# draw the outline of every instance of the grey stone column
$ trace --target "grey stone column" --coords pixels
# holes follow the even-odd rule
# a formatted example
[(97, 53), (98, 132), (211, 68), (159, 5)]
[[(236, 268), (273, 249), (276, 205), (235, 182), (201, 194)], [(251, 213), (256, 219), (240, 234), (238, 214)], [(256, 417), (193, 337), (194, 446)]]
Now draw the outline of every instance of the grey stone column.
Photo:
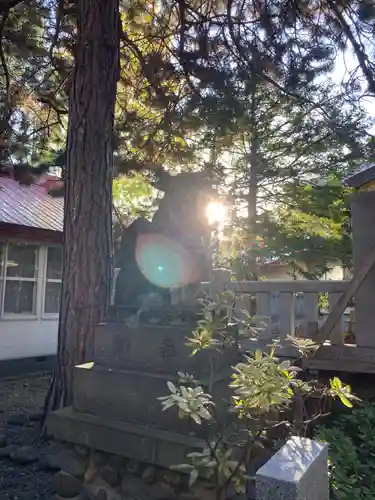
[(265, 465), (258, 470), (256, 477), (256, 500), (329, 500), (328, 455), (328, 445), (305, 438), (296, 437), (292, 437)]

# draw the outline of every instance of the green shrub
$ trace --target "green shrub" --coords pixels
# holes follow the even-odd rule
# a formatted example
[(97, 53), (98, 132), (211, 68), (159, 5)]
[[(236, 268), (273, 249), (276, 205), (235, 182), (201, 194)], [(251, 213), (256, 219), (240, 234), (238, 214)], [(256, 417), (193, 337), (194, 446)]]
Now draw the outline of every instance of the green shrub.
[(316, 439), (327, 442), (330, 448), (329, 455), (331, 487), (331, 500), (375, 500), (375, 404), (366, 403), (361, 405), (347, 414), (341, 416), (328, 426), (318, 428), (315, 435)]
[[(196, 380), (195, 374), (178, 373), (179, 380), (177, 384), (168, 381), (169, 394), (160, 398), (163, 410), (177, 410), (179, 418), (191, 419), (198, 425), (206, 445), (199, 451), (188, 454), (186, 463), (176, 465), (173, 469), (189, 473), (190, 479), (189, 484), (191, 488), (199, 477), (214, 487), (218, 500), (224, 497), (233, 484), (238, 492), (244, 493), (255, 472), (259, 457), (277, 449), (289, 435), (304, 435), (311, 423), (323, 415), (320, 406), (313, 412), (307, 413), (307, 405), (312, 399), (319, 402), (338, 397), (345, 406), (350, 407), (357, 398), (352, 394), (350, 388), (335, 377), (329, 381), (329, 386), (324, 386), (316, 380), (303, 378), (302, 359), (316, 346), (310, 339), (290, 339), (301, 354), (301, 358), (291, 361), (279, 359), (276, 355), (276, 347), (272, 346), (264, 352), (258, 350), (250, 356), (244, 356), (232, 369), (230, 388), (231, 395), (228, 402), (227, 417), (221, 418), (211, 394), (212, 384), (216, 377), (214, 363), (210, 363), (211, 371), (208, 382)], [(230, 306), (235, 300), (229, 291), (218, 296), (216, 301), (207, 300), (203, 302), (202, 317), (186, 342), (194, 355), (201, 350), (223, 351), (237, 342), (241, 324), (245, 334), (254, 330), (254, 320), (249, 311), (241, 311), (245, 319), (232, 323)]]

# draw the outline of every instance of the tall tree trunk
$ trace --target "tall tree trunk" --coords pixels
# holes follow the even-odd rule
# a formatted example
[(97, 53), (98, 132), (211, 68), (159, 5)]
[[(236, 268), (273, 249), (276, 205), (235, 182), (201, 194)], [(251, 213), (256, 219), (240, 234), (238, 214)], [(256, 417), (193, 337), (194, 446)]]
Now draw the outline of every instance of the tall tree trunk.
[(72, 399), (72, 375), (74, 366), (92, 359), (93, 335), (93, 326), (105, 318), (108, 303), (112, 266), (112, 196), (113, 160), (112, 141), (116, 85), (119, 75), (119, 41), (120, 33), (119, 0), (78, 0), (78, 29), (75, 62), (70, 93), (65, 186), (63, 277), (61, 308), (58, 335), (58, 358), (49, 392), (46, 401), (46, 412), (68, 405)]
[[(248, 197), (247, 201), (248, 223), (249, 232), (251, 239), (256, 239), (256, 220), (257, 212), (258, 190), (259, 164), (258, 152), (259, 146), (259, 136), (257, 128), (257, 79), (253, 75), (251, 85), (252, 85), (250, 97), (251, 101), (250, 116), (250, 129), (251, 133), (250, 148), (250, 163), (248, 183)], [(247, 279), (253, 280), (257, 280), (256, 267), (256, 255), (249, 255), (249, 275)]]
[(11, 124), (12, 109), (11, 90), (11, 78), (9, 73), (2, 43), (3, 39), (3, 35), (9, 16), (9, 12), (5, 11), (0, 21), (0, 66), (3, 73), (5, 97), (2, 99), (0, 115), (0, 165), (4, 165), (8, 163), (10, 159), (11, 143), (11, 135), (12, 131)]
[(250, 163), (248, 183), (248, 197), (247, 201), (248, 221), (250, 231), (254, 234), (256, 220), (257, 208), (258, 182), (259, 171), (258, 158), (259, 137), (257, 127), (257, 82), (255, 76), (252, 76), (250, 98), (251, 102), (250, 113), (250, 131), (251, 135), (250, 146)]

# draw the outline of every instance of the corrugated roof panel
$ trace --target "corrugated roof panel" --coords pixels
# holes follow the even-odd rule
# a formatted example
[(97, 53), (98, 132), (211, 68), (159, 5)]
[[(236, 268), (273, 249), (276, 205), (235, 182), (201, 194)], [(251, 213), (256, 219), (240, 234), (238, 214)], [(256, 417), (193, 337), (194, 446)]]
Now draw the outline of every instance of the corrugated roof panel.
[(54, 231), (63, 232), (63, 226), (64, 206), (62, 198), (54, 198), (49, 195), (45, 187), (36, 185), (28, 186), (23, 186), (14, 180), (10, 178), (0, 176), (0, 222)]
[(372, 182), (375, 178), (375, 163), (363, 163), (360, 167), (356, 169), (353, 173), (344, 179), (344, 183), (350, 186), (355, 188), (359, 188), (369, 182)]

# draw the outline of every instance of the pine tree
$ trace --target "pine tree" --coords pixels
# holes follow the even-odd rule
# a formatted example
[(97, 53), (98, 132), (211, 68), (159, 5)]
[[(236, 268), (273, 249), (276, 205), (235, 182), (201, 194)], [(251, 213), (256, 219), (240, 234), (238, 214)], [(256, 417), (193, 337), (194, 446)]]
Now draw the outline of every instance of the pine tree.
[[(321, 1), (314, 11), (304, 2), (271, 1), (253, 0), (203, 3), (168, 0), (156, 3), (88, 0), (48, 2), (41, 0), (18, 2), (9, 1), (0, 3), (1, 68), (4, 83), (0, 96), (3, 155), (33, 162), (55, 155), (64, 141), (69, 97), (70, 124), (66, 165), (65, 268), (59, 335), (59, 362), (49, 400), (49, 408), (70, 402), (71, 392), (71, 367), (90, 356), (92, 325), (104, 317), (109, 276), (111, 223), (110, 218), (112, 176), (119, 172), (154, 171), (161, 163), (169, 167), (204, 168), (231, 178), (233, 195), (247, 208), (246, 225), (256, 236), (265, 198), (277, 205), (276, 214), (285, 214), (288, 199), (302, 221), (307, 209), (301, 204), (308, 180), (314, 176), (327, 177), (343, 171), (360, 158), (371, 155), (373, 141), (366, 131), (366, 120), (359, 108), (339, 92), (337, 97), (316, 80), (333, 68), (335, 48), (344, 46), (344, 26), (334, 33), (329, 20), (323, 26), (317, 19), (319, 8), (332, 13), (334, 9)], [(115, 46), (120, 48), (121, 68), (115, 105)], [(286, 236), (288, 225), (281, 231), (279, 217), (262, 217), (270, 228)], [(101, 219), (103, 231), (98, 233), (90, 220), (89, 215)], [(110, 64), (108, 74), (101, 78), (93, 70), (106, 64)], [(99, 100), (90, 98), (90, 91), (103, 97), (95, 115), (92, 106)], [(87, 35), (87, 51), (93, 59), (83, 61), (83, 37)], [(104, 48), (98, 60), (89, 49), (98, 44)], [(79, 124), (85, 127), (86, 141), (75, 131)], [(92, 76), (84, 88), (80, 85), (85, 71)], [(86, 291), (98, 289), (99, 304)], [(88, 242), (95, 245), (94, 256), (89, 259)], [(114, 11), (121, 17), (122, 29), (114, 21)], [(116, 172), (111, 169), (112, 149), (115, 153)], [(287, 243), (280, 241), (279, 248), (287, 256)], [(101, 8), (109, 21), (95, 17)], [(79, 252), (72, 247), (73, 236), (77, 239)], [(352, 13), (346, 5), (342, 10), (347, 18)], [(106, 205), (97, 213), (98, 198)], [(75, 219), (72, 214), (75, 208), (83, 211)], [(94, 23), (90, 38), (87, 30), (92, 19)], [(85, 111), (77, 105), (78, 100), (87, 104)], [(228, 154), (235, 155), (235, 161), (228, 162)], [(302, 241), (296, 232), (294, 245)], [(77, 63), (72, 74), (73, 54)], [(85, 120), (84, 111), (89, 113), (90, 121)], [(365, 63), (371, 70), (371, 57)], [(100, 134), (95, 127), (99, 122), (101, 126)], [(305, 231), (303, 245), (309, 239)], [(321, 254), (328, 255), (328, 247)]]
[(335, 265), (350, 269), (352, 265), (351, 238), (349, 216), (349, 202), (351, 191), (344, 186), (342, 176), (332, 174), (325, 179), (315, 178), (309, 183), (289, 184), (282, 190), (283, 203), (278, 205), (275, 210), (266, 210), (262, 215), (262, 220), (260, 225), (262, 241), (264, 246), (263, 251), (269, 258), (273, 257), (279, 259), (288, 264), (299, 274), (309, 279), (319, 279)]
[(116, 164), (119, 172), (151, 170), (161, 165), (170, 168), (178, 165), (191, 163), (194, 157), (194, 149), (186, 140), (186, 134), (182, 127), (179, 106), (187, 92), (186, 78), (182, 71), (171, 63), (170, 51), (173, 40), (170, 34), (174, 24), (169, 24), (167, 12), (157, 12), (155, 6), (144, 0), (133, 4), (122, 5), (122, 24), (123, 30), (121, 54), (123, 68), (118, 88), (116, 123)]
[[(50, 63), (48, 44), (48, 34), (45, 29), (53, 12), (43, 2), (31, 1), (19, 2), (12, 8), (2, 14), (0, 24), (0, 59), (1, 63), (0, 108), (0, 164), (19, 162), (40, 163), (49, 158), (51, 153), (51, 142), (57, 150), (64, 144), (64, 128), (67, 114), (66, 97), (61, 81), (62, 74), (56, 75)], [(62, 93), (64, 102), (61, 106), (58, 98)]]
[[(217, 66), (210, 71), (205, 70), (201, 82), (203, 89), (191, 97), (186, 106), (187, 119), (201, 121), (200, 131), (202, 148), (211, 149), (216, 160), (224, 160), (221, 170), (230, 188), (231, 194), (242, 214), (234, 223), (245, 231), (247, 244), (263, 234), (265, 220), (261, 213), (271, 206), (280, 213), (285, 202), (292, 203), (297, 211), (301, 199), (290, 200), (291, 187), (305, 186), (312, 178), (326, 179), (333, 175), (341, 176), (356, 164), (371, 156), (373, 139), (368, 131), (371, 122), (357, 102), (348, 100), (346, 94), (330, 82), (322, 83), (321, 72), (331, 67), (329, 61), (325, 63), (326, 52), (313, 51), (305, 65), (300, 64), (298, 69), (291, 67), (289, 77), (286, 71), (280, 76), (278, 85), (262, 77), (260, 67), (258, 75), (251, 73), (242, 61), (238, 62), (228, 49), (216, 42), (216, 50), (221, 53)], [(254, 277), (255, 255), (252, 264), (247, 266), (247, 278)], [(293, 88), (293, 96), (285, 87), (285, 81), (289, 81), (289, 89)], [(320, 265), (324, 267), (324, 255), (320, 254)], [(317, 70), (315, 57), (321, 64)], [(284, 249), (280, 246), (280, 256)]]
[(75, 63), (71, 80), (65, 185), (63, 274), (62, 297), (58, 336), (58, 358), (46, 403), (46, 411), (70, 404), (72, 397), (72, 378), (74, 366), (91, 358), (94, 326), (105, 319), (111, 281), (112, 259), (112, 201), (113, 155), (112, 141), (117, 81), (120, 74), (119, 48), (120, 44), (119, 0), (78, 0), (77, 5), (77, 38), (75, 50)]
[[(336, 53), (342, 52), (351, 53), (356, 61), (354, 68), (349, 68), (347, 77), (343, 81), (347, 94), (353, 98), (360, 99), (366, 97), (375, 98), (375, 70), (374, 47), (375, 6), (373, 0), (347, 0), (343, 1), (329, 0), (320, 0), (312, 2), (297, 2), (290, 0), (283, 3), (283, 15), (290, 20), (289, 27), (295, 30), (303, 29), (305, 38), (314, 42), (335, 48)], [(279, 2), (273, 1), (273, 5)]]

